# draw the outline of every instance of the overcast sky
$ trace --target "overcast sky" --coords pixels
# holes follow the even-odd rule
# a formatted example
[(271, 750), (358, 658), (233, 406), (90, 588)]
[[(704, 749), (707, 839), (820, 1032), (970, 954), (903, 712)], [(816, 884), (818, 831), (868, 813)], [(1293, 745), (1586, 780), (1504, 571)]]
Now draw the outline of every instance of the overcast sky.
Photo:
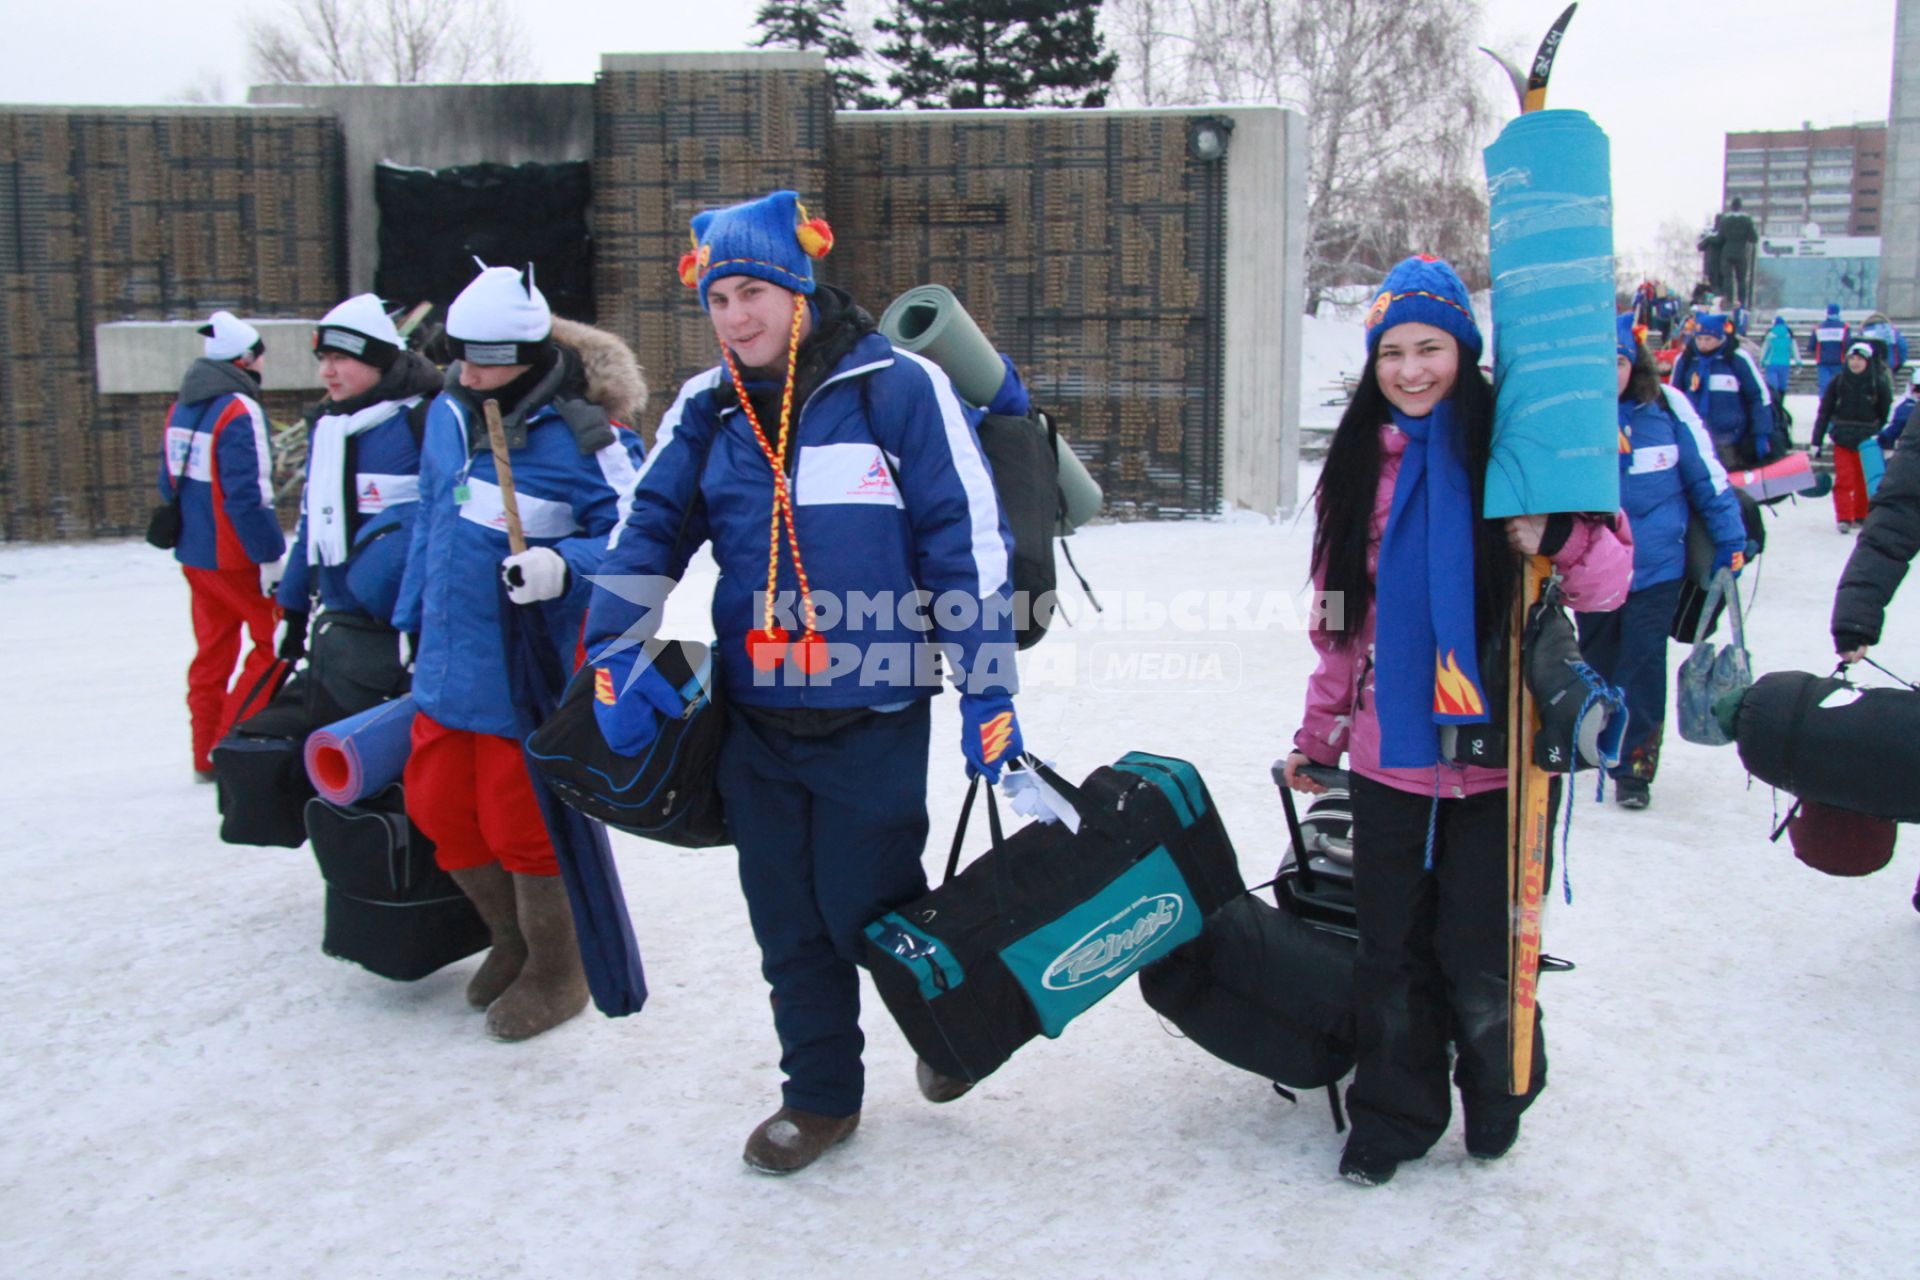
[[(1724, 132), (1884, 121), (1889, 111), (1894, 0), (1736, 0), (1704, 5), (1685, 0), (1583, 0), (1554, 71), (1549, 105), (1587, 110), (1612, 137), (1617, 248), (1624, 252), (1650, 247), (1661, 222), (1674, 216), (1698, 223), (1718, 207)], [(245, 97), (244, 19), (275, 0), (199, 0), (191, 6), (154, 4), (153, 0), (77, 0), (8, 4), (0, 53), (0, 103), (150, 103), (174, 100), (190, 83), (218, 78), (235, 100)], [(749, 42), (758, 0), (507, 0), (525, 15), (541, 80), (590, 80), (603, 52), (735, 50)], [(1565, 0), (1484, 0), (1484, 42), (1527, 56)], [(1483, 58), (1486, 85), (1503, 111), (1513, 106), (1503, 73)]]

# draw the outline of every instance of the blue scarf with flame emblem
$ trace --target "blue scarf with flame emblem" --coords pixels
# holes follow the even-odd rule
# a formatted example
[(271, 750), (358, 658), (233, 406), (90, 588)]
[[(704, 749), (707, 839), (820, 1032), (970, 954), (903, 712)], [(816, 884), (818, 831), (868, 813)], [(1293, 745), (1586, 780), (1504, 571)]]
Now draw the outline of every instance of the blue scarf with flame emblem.
[(1381, 734), (1380, 764), (1390, 768), (1425, 768), (1439, 762), (1439, 725), (1487, 722), (1489, 714), (1477, 666), (1473, 506), (1464, 450), (1450, 400), (1442, 400), (1426, 418), (1411, 418), (1393, 409), (1392, 422), (1408, 437), (1382, 539), (1376, 575), (1375, 698)]

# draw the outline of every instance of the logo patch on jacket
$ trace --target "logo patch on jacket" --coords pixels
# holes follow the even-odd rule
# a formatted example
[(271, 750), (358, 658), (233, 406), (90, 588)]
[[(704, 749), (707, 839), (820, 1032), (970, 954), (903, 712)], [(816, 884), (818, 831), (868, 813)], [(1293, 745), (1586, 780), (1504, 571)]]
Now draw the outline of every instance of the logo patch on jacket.
[(851, 442), (801, 447), (793, 500), (797, 506), (850, 505), (878, 505), (903, 507), (889, 459), (876, 444)]
[(616, 694), (612, 674), (606, 667), (596, 667), (594, 679), (595, 699), (603, 705), (611, 706), (616, 704)]

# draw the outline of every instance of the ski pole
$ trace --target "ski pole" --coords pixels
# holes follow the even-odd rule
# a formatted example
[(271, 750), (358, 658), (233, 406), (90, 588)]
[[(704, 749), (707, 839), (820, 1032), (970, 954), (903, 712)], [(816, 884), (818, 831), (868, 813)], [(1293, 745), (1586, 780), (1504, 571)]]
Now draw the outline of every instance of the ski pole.
[(497, 402), (490, 398), (482, 403), (507, 527), (510, 549), (513, 554), (520, 554), (528, 549), (520, 516), (501, 414)]

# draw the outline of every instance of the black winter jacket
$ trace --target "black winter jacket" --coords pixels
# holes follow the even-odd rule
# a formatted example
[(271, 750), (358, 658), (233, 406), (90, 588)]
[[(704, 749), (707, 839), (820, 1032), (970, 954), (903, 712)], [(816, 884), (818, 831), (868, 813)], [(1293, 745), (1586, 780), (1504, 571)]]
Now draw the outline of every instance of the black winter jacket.
[(1836, 447), (1855, 448), (1886, 425), (1891, 408), (1891, 387), (1877, 376), (1878, 369), (1871, 365), (1864, 373), (1856, 374), (1846, 368), (1829, 383), (1825, 394), (1821, 396), (1811, 439), (1812, 448), (1819, 449), (1831, 426)]
[(1835, 597), (1831, 625), (1836, 651), (1843, 654), (1864, 644), (1880, 643), (1885, 609), (1901, 583), (1920, 544), (1920, 451), (1898, 450), (1889, 458), (1887, 469), (1871, 505), (1867, 519), (1844, 570)]

